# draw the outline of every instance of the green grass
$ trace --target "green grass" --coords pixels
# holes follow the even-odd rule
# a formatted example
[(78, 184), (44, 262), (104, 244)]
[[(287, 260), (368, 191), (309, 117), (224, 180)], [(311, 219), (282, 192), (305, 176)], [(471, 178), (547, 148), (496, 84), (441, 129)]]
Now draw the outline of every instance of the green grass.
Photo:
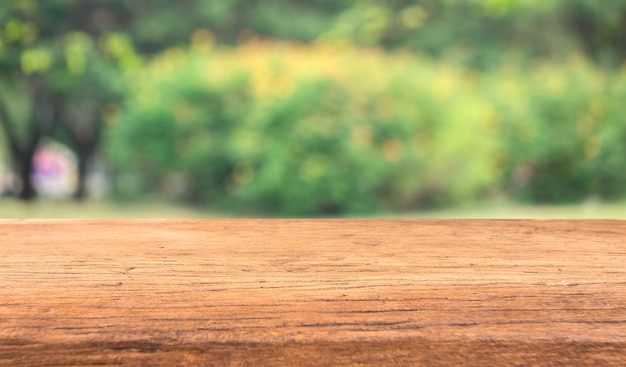
[(51, 201), (41, 200), (30, 203), (24, 203), (14, 199), (0, 199), (0, 218), (42, 219), (47, 218), (122, 218), (199, 218), (212, 216), (209, 212), (164, 202), (140, 202), (124, 203), (108, 201), (87, 201), (82, 203), (59, 201)]
[[(170, 203), (154, 201), (125, 203), (109, 201), (90, 201), (82, 203), (49, 201), (42, 200), (31, 203), (23, 203), (13, 199), (0, 199), (0, 218), (32, 218), (36, 219), (47, 218), (200, 218), (233, 217), (232, 214), (213, 212)], [(526, 205), (508, 202), (498, 202), (484, 203), (472, 206), (430, 211), (405, 213), (381, 213), (370, 216), (376, 218), (427, 218), (508, 219), (550, 219), (554, 218), (569, 219), (626, 219), (626, 202), (612, 203), (606, 203), (594, 201), (588, 201), (584, 203), (572, 205)]]
[(490, 219), (626, 219), (626, 202), (614, 203), (608, 203), (592, 201), (588, 201), (580, 204), (556, 205), (527, 205), (516, 203), (507, 202), (493, 203), (485, 203), (469, 207), (455, 208), (442, 210), (419, 212), (400, 215), (399, 217), (428, 218), (443, 218)]

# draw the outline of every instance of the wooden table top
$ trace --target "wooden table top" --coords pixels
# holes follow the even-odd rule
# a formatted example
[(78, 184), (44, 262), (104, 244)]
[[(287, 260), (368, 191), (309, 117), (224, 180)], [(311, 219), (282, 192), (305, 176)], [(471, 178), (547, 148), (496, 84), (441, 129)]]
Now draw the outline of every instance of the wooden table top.
[(368, 366), (551, 365), (626, 366), (626, 221), (432, 220), (8, 220), (0, 221), (0, 366), (56, 365), (241, 366)]

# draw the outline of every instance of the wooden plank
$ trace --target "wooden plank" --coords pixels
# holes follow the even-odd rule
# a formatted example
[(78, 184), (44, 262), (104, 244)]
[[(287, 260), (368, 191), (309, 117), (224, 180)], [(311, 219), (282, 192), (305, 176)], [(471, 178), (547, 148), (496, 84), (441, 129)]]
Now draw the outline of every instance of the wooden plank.
[(0, 221), (0, 366), (104, 365), (311, 366), (470, 365), (555, 365), (626, 366), (626, 221), (261, 220), (51, 221)]

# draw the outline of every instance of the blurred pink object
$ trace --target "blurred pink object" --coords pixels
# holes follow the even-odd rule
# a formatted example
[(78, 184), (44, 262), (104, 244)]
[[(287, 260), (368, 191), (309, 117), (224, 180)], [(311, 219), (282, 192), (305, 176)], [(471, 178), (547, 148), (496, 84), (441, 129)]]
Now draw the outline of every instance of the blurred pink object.
[(51, 198), (66, 198), (70, 196), (76, 188), (77, 178), (76, 159), (75, 155), (69, 148), (62, 144), (51, 140), (45, 140), (38, 147), (33, 159), (33, 171), (32, 175), (35, 187), (41, 196)]

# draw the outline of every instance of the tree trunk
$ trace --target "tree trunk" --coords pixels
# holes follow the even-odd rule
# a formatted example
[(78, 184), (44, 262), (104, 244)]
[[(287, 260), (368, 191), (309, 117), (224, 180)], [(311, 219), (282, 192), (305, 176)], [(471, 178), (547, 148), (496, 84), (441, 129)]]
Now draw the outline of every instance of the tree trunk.
[(83, 201), (87, 197), (88, 193), (86, 181), (87, 177), (88, 163), (92, 155), (93, 151), (90, 146), (84, 146), (84, 144), (79, 144), (76, 150), (77, 156), (77, 186), (75, 191), (73, 195), (73, 199), (77, 201)]
[(19, 176), (21, 183), (21, 188), (18, 194), (18, 198), (22, 200), (28, 201), (33, 200), (37, 197), (37, 192), (32, 179), (33, 160), (35, 149), (26, 149), (21, 156), (17, 158), (19, 160), (18, 169)]
[(67, 120), (63, 126), (69, 135), (72, 141), (73, 149), (77, 157), (77, 185), (72, 198), (77, 201), (81, 201), (87, 198), (88, 194), (87, 181), (87, 175), (90, 161), (95, 154), (101, 134), (101, 123), (95, 115), (89, 116), (93, 119), (91, 123), (76, 123), (79, 117), (69, 114), (65, 116)]
[(19, 199), (28, 201), (37, 198), (37, 192), (32, 180), (33, 158), (41, 137), (42, 133), (37, 116), (33, 116), (29, 122), (29, 132), (26, 143), (20, 144), (20, 141), (15, 130), (15, 124), (2, 100), (0, 100), (0, 122), (3, 129), (9, 145), (12, 162), (14, 163), (14, 168), (21, 182), (21, 188), (17, 195)]

